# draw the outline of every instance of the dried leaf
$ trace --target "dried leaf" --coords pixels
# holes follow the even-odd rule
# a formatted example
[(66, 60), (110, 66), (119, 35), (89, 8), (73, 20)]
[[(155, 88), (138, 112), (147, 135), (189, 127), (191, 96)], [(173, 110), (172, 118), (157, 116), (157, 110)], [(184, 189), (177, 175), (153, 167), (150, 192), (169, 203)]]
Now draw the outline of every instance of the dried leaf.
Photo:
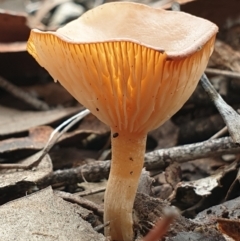
[[(26, 189), (27, 191), (27, 187), (35, 186), (36, 184), (48, 176), (52, 173), (52, 163), (50, 158), (49, 155), (46, 155), (35, 169), (29, 170), (4, 169), (0, 170), (0, 192), (2, 191), (6, 191), (7, 188), (19, 186), (24, 184), (26, 185)], [(41, 153), (42, 152), (39, 152), (19, 162), (19, 163), (26, 164), (30, 164), (29, 165), (35, 161)]]
[[(27, 41), (30, 32), (30, 28), (27, 25), (27, 19), (25, 14), (21, 13), (11, 12), (3, 10), (1, 10), (0, 13), (0, 44), (0, 52), (11, 52), (11, 48), (10, 50), (7, 49), (8, 43), (12, 43), (23, 42)], [(26, 51), (26, 45), (23, 49), (24, 45), (19, 45), (19, 50), (17, 51)], [(3, 50), (3, 46), (5, 46), (4, 51), (1, 50)]]
[(74, 241), (78, 240), (91, 241), (105, 241), (104, 236), (94, 231), (90, 224), (85, 221), (81, 218), (81, 213), (85, 213), (85, 210), (79, 206), (63, 201), (62, 199), (53, 194), (52, 190), (50, 187), (36, 193), (19, 199), (8, 203), (0, 207), (0, 240), (8, 241), (12, 241), (16, 240), (21, 241), (35, 241), (39, 240), (44, 241), (52, 241), (56, 240), (61, 241)]
[(240, 241), (240, 221), (238, 220), (232, 220), (226, 219), (220, 218), (222, 219), (217, 219), (218, 225), (218, 229), (224, 234), (232, 238), (233, 238), (234, 241)]
[(58, 109), (47, 111), (40, 111), (36, 112), (32, 111), (21, 111), (0, 106), (1, 119), (0, 120), (0, 136), (3, 136), (10, 135), (23, 132), (28, 130), (33, 127), (41, 125), (44, 125), (55, 122), (74, 114), (81, 110), (80, 109), (79, 107), (72, 108)]
[(7, 155), (13, 155), (13, 152), (20, 151), (24, 150), (25, 151), (29, 150), (36, 151), (41, 149), (44, 148), (44, 147), (48, 140), (50, 135), (53, 130), (51, 127), (47, 126), (39, 126), (37, 127), (31, 128), (29, 131), (29, 136), (25, 137), (17, 138), (13, 138), (2, 141), (0, 141), (0, 157), (4, 157)]
[[(237, 170), (236, 171), (237, 163), (235, 162), (221, 169), (216, 173), (208, 177), (200, 179), (193, 181), (185, 182), (181, 182), (177, 185), (176, 192), (172, 200), (175, 199), (173, 204), (184, 209), (191, 207), (190, 214), (193, 215), (195, 209), (199, 210), (210, 207), (209, 206), (217, 203), (218, 201), (226, 195), (226, 190), (231, 184), (236, 174)], [(231, 179), (227, 181), (226, 176), (230, 176), (230, 173), (232, 177), (232, 181)], [(204, 202), (205, 198), (208, 198), (209, 201)], [(224, 186), (226, 188), (223, 188), (223, 184)], [(201, 203), (200, 201), (204, 201)], [(213, 196), (214, 193), (214, 198)], [(210, 201), (211, 198), (211, 203)]]
[(181, 11), (189, 13), (209, 20), (221, 27), (225, 26), (229, 21), (231, 19), (237, 19), (239, 16), (240, 8), (240, 4), (236, 4), (236, 0), (210, 0), (212, 1), (204, 0), (199, 0), (195, 1), (189, 1), (188, 3), (181, 5)]
[(173, 190), (176, 186), (181, 180), (181, 168), (179, 163), (175, 162), (174, 162), (168, 166), (165, 171), (165, 174), (166, 182), (172, 186), (173, 188)]

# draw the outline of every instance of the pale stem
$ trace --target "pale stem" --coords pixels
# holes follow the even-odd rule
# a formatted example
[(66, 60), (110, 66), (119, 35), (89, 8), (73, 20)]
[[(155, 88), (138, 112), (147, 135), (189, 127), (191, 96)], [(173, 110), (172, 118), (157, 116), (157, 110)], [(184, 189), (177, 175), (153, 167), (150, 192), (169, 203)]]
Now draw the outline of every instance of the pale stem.
[(111, 240), (118, 241), (133, 241), (133, 221), (132, 217), (133, 205), (143, 164), (146, 144), (146, 134), (119, 132), (112, 130), (111, 134), (112, 136), (112, 155), (111, 168), (104, 200), (104, 222), (110, 221), (110, 225), (105, 228), (105, 235), (111, 237)]

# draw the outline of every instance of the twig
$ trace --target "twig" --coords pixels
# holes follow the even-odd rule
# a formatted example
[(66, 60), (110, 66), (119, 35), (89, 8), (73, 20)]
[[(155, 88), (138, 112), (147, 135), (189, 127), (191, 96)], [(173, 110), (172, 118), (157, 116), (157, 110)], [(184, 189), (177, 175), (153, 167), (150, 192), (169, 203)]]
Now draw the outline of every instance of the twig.
[(147, 170), (152, 170), (156, 168), (160, 168), (163, 169), (173, 161), (176, 161), (180, 163), (184, 163), (184, 162), (201, 158), (211, 157), (216, 156), (220, 156), (225, 154), (236, 153), (240, 152), (240, 146), (234, 142), (230, 137), (224, 137), (219, 139), (209, 140), (197, 143), (174, 147), (172, 148), (162, 149), (147, 153), (145, 156), (145, 166)]
[(210, 74), (215, 74), (225, 76), (232, 78), (236, 78), (240, 79), (240, 73), (229, 71), (225, 70), (221, 70), (212, 68), (207, 68), (205, 71), (205, 73)]
[(6, 170), (15, 169), (28, 169), (29, 165), (28, 164), (14, 163), (3, 163), (5, 164), (0, 164), (0, 169), (8, 169)]
[(85, 179), (92, 182), (99, 181), (108, 177), (110, 169), (110, 161), (97, 161), (91, 164), (88, 164), (74, 168), (66, 169), (62, 170), (58, 170), (54, 172), (49, 176), (45, 178), (42, 182), (38, 184), (39, 186), (44, 187), (51, 185), (58, 184), (58, 183), (69, 184), (84, 182), (84, 180)]
[(55, 190), (54, 193), (55, 194), (60, 197), (67, 201), (78, 204), (83, 207), (92, 211), (96, 214), (102, 217), (103, 215), (103, 210), (100, 206), (95, 203), (83, 198), (70, 193)]
[[(144, 165), (147, 170), (152, 170), (157, 168), (159, 170), (163, 170), (170, 164), (174, 161), (181, 163), (201, 158), (216, 156), (220, 156), (224, 154), (230, 154), (240, 152), (240, 146), (232, 141), (231, 137), (224, 137), (218, 139), (212, 140), (208, 140), (203, 142), (180, 146), (171, 148), (163, 149), (158, 150), (151, 152), (145, 154), (145, 161)], [(69, 169), (55, 171), (52, 175), (44, 179), (39, 185), (44, 187), (49, 185), (53, 185), (58, 183), (69, 184), (80, 182), (84, 182), (82, 175), (88, 181), (95, 182), (103, 179), (108, 178), (110, 167), (110, 161), (96, 161), (96, 162), (78, 167)]]
[(234, 142), (240, 144), (240, 116), (232, 107), (227, 104), (217, 92), (212, 85), (205, 74), (203, 74), (201, 78), (201, 82), (202, 86), (211, 99), (221, 115), (223, 119)]
[(21, 89), (12, 84), (6, 80), (4, 78), (0, 77), (0, 88), (1, 88), (8, 92), (14, 96), (20, 99), (29, 104), (33, 107), (38, 110), (49, 110), (50, 108), (46, 103), (42, 101), (37, 99), (31, 95), (26, 92), (25, 92)]
[(97, 226), (95, 227), (94, 228), (95, 231), (98, 232), (102, 230), (104, 228), (110, 224), (110, 221), (109, 221), (105, 223)]
[(212, 140), (220, 137), (224, 135), (228, 132), (228, 129), (226, 125), (225, 127), (224, 127), (216, 133), (211, 137), (210, 136), (209, 140)]
[(75, 197), (76, 195), (82, 197), (98, 193), (103, 192), (106, 190), (106, 187), (101, 187), (99, 188), (98, 188), (91, 190), (90, 190), (85, 191), (74, 193)]

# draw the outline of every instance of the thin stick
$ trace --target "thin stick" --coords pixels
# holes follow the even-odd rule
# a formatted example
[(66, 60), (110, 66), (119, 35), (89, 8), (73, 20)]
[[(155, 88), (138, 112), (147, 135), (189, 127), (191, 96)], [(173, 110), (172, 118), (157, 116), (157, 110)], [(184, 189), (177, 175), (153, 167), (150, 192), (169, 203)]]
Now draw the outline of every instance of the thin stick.
[(236, 78), (240, 79), (240, 73), (230, 71), (217, 69), (211, 68), (207, 68), (205, 71), (205, 73), (209, 74), (213, 74), (220, 75), (232, 78)]
[(205, 74), (203, 74), (201, 78), (201, 82), (202, 86), (207, 94), (208, 94), (210, 98), (218, 110), (222, 117), (234, 142), (240, 144), (240, 116), (232, 107), (227, 104), (217, 92), (212, 85)]
[[(207, 157), (220, 156), (224, 154), (231, 154), (240, 152), (240, 146), (232, 141), (231, 137), (225, 137), (213, 140), (209, 140), (202, 142), (191, 144), (170, 148), (157, 150), (149, 153), (145, 154), (145, 161), (144, 165), (147, 170), (156, 170), (156, 168), (160, 170), (164, 170), (173, 160), (182, 163), (192, 160), (203, 158)], [(87, 181), (95, 182), (108, 177), (110, 168), (110, 161), (96, 161), (96, 162), (78, 167), (69, 169), (55, 171), (52, 175), (44, 179), (39, 185), (44, 186), (52, 185), (57, 183), (70, 184), (84, 181), (82, 175), (84, 176)]]
[(100, 206), (93, 202), (84, 198), (77, 196), (73, 194), (61, 191), (59, 191), (55, 190), (54, 193), (55, 194), (60, 197), (67, 201), (74, 203), (76, 203), (85, 208), (88, 209), (92, 210), (93, 212), (102, 217), (103, 215), (103, 208), (100, 207)]
[(225, 127), (224, 127), (216, 133), (211, 137), (210, 136), (209, 140), (212, 140), (220, 137), (224, 135), (228, 132), (228, 129), (226, 125)]
[(97, 232), (99, 232), (104, 228), (110, 224), (110, 222), (106, 222), (106, 223), (99, 225), (96, 227), (94, 227), (94, 230)]
[(178, 161), (176, 162), (183, 163), (192, 160), (203, 158), (216, 156), (220, 156), (226, 154), (232, 154), (240, 152), (240, 146), (233, 141), (231, 137), (224, 137), (213, 140), (209, 140), (197, 143), (180, 146), (174, 147), (172, 148), (162, 149), (147, 153), (145, 156), (145, 166), (147, 170), (152, 170), (156, 168), (163, 169), (173, 161)]
[(17, 87), (6, 80), (4, 78), (0, 77), (0, 88), (4, 89), (6, 91), (16, 97), (22, 100), (26, 103), (27, 103), (33, 107), (38, 110), (50, 110), (50, 107), (44, 102), (40, 100), (39, 100), (28, 93)]
[(101, 187), (99, 188), (98, 188), (90, 190), (79, 192), (72, 194), (74, 195), (82, 197), (98, 193), (103, 192), (106, 190), (106, 187)]

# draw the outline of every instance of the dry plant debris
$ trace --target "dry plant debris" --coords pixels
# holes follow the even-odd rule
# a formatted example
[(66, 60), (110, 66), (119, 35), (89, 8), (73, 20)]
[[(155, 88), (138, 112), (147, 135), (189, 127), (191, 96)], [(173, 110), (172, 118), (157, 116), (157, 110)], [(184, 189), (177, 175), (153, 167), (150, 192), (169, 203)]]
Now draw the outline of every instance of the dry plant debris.
[(104, 241), (106, 240), (103, 235), (96, 233), (88, 222), (83, 219), (87, 219), (91, 214), (88, 210), (84, 210), (82, 207), (72, 204), (66, 202), (54, 194), (51, 188), (47, 188), (31, 195), (26, 196), (1, 206), (0, 211), (1, 219), (0, 223), (1, 227), (1, 240), (11, 241), (15, 240), (24, 241), (47, 240), (72, 241), (80, 240), (89, 241)]
[(64, 118), (66, 118), (74, 114), (80, 110), (80, 108), (76, 107), (67, 108), (61, 109), (57, 109), (46, 111), (32, 112), (34, 111), (22, 111), (15, 109), (9, 108), (2, 106), (0, 106), (1, 119), (0, 120), (0, 136), (2, 137), (10, 135), (22, 133), (27, 131), (31, 128), (42, 125), (51, 124), (55, 122), (59, 121)]
[[(103, 233), (104, 228), (110, 224), (102, 221), (104, 192), (110, 168), (111, 151), (110, 140), (110, 129), (91, 114), (76, 123), (67, 131), (59, 131), (60, 139), (56, 141), (50, 151), (46, 152), (40, 162), (36, 163), (49, 139), (51, 132), (67, 119), (83, 109), (58, 83), (54, 84), (48, 73), (36, 63), (26, 51), (26, 45), (32, 26), (44, 30), (55, 30), (86, 11), (110, 0), (90, 0), (76, 1), (70, 0), (40, 1), (5, 0), (0, 2), (0, 162), (0, 212), (2, 221), (0, 225), (0, 240), (33, 240), (37, 238), (43, 240), (66, 240), (66, 235), (74, 240), (87, 240), (85, 233), (78, 229), (77, 225), (86, 225), (87, 234), (94, 240), (106, 240), (94, 230)], [(234, 136), (239, 133), (237, 124), (228, 132), (226, 125), (231, 126), (238, 117), (240, 106), (240, 64), (239, 19), (240, 5), (234, 0), (200, 0), (196, 1), (186, 0), (177, 0), (181, 5), (181, 10), (212, 21), (218, 25), (219, 29), (214, 51), (207, 68), (206, 73), (212, 86), (220, 95), (214, 94), (217, 99), (223, 100), (223, 110), (230, 109), (237, 118), (230, 118), (227, 113), (225, 121), (200, 85), (180, 111), (161, 127), (148, 134), (144, 164), (147, 171), (142, 171), (134, 206), (134, 228), (136, 240), (141, 240), (163, 216), (165, 208), (175, 204), (180, 210), (181, 215), (173, 222), (162, 240), (175, 241), (203, 240), (214, 241), (239, 240), (239, 187), (240, 174), (239, 161), (240, 146)], [(141, 0), (133, 1), (157, 7), (171, 8), (172, 0)], [(39, 212), (44, 209), (48, 211), (42, 217)], [(31, 227), (38, 231), (31, 233)], [(43, 189), (51, 185), (54, 191), (49, 188)], [(56, 223), (61, 230), (56, 229)]]

